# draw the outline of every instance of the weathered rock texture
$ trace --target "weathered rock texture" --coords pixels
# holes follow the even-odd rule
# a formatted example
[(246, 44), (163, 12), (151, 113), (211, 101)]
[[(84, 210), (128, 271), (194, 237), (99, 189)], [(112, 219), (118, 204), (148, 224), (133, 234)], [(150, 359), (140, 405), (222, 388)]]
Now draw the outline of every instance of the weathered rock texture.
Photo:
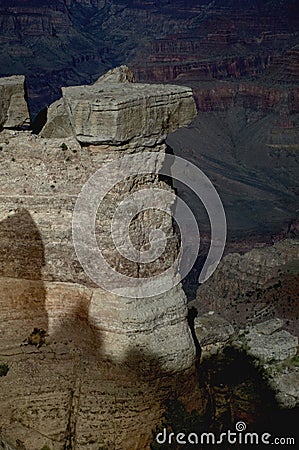
[(299, 404), (299, 394), (298, 390), (299, 376), (299, 359), (297, 355), (298, 339), (297, 337), (282, 329), (284, 322), (280, 319), (276, 318), (248, 328), (239, 334), (239, 339), (235, 344), (246, 351), (246, 352), (254, 361), (259, 368), (263, 370), (270, 386), (275, 393), (277, 400), (282, 407), (289, 408), (293, 408)]
[(298, 338), (294, 336), (282, 329), (283, 321), (273, 319), (271, 320), (257, 325), (251, 328), (246, 336), (246, 341), (248, 345), (248, 354), (265, 362), (278, 361), (282, 361), (288, 358), (295, 356), (297, 352), (298, 342)]
[(137, 88), (133, 83), (134, 79), (133, 73), (124, 65), (119, 68), (113, 69), (98, 79), (93, 85), (62, 88), (63, 97), (48, 108), (47, 122), (41, 132), (41, 137), (66, 137), (70, 135), (70, 127), (78, 141), (85, 144), (93, 144), (98, 145), (102, 144), (117, 145), (128, 144), (132, 147), (145, 146), (152, 146), (163, 142), (167, 134), (182, 126), (189, 124), (196, 114), (196, 110), (191, 89), (186, 87), (139, 84)]
[(270, 246), (266, 246), (262, 248), (256, 248), (244, 254), (231, 253), (224, 257), (214, 274), (207, 282), (198, 288), (197, 299), (194, 303), (201, 314), (212, 310), (218, 313), (236, 327), (243, 327), (249, 323), (258, 323), (277, 316), (283, 318), (286, 326), (290, 332), (298, 334), (298, 269), (299, 249), (298, 240), (287, 239)]
[[(72, 214), (75, 201), (85, 181), (104, 164), (132, 151), (132, 144), (123, 141), (137, 137), (133, 151), (155, 151), (162, 164), (166, 147), (161, 138), (169, 129), (186, 124), (194, 115), (194, 106), (189, 89), (158, 86), (112, 84), (104, 83), (109, 98), (103, 99), (99, 82), (97, 87), (69, 88), (64, 93), (73, 129), (82, 140), (102, 143), (82, 147), (74, 137), (46, 139), (29, 133), (6, 130), (0, 134), (1, 154), (0, 239), (0, 331), (1, 335), (0, 361), (8, 364), (9, 372), (0, 381), (1, 398), (0, 425), (7, 441), (30, 450), (39, 450), (46, 444), (51, 450), (74, 449), (97, 450), (102, 447), (137, 450), (149, 447), (153, 430), (160, 420), (163, 410), (163, 401), (171, 395), (188, 399), (189, 407), (201, 408), (202, 398), (198, 395), (193, 367), (195, 351), (187, 321), (186, 299), (180, 285), (164, 295), (137, 300), (112, 295), (94, 285), (83, 271), (76, 257), (72, 242)], [(122, 260), (113, 247), (106, 233), (110, 228), (111, 208), (122, 198), (141, 187), (170, 188), (156, 176), (136, 176), (113, 189), (100, 209), (97, 221), (97, 235), (104, 243), (105, 256), (112, 266), (126, 274), (138, 276), (138, 265)], [(160, 223), (167, 233), (169, 242), (164, 258), (148, 269), (140, 268), (140, 276), (157, 273), (174, 262), (177, 242), (170, 217), (162, 218), (153, 211), (146, 215), (146, 226), (150, 229)], [(90, 122), (97, 117), (119, 121), (110, 135), (104, 120), (102, 130), (97, 123), (91, 127), (84, 114), (91, 111)], [(131, 225), (138, 246), (146, 245), (148, 234), (140, 231), (141, 217)], [(137, 111), (143, 120), (127, 129), (125, 124), (132, 111)], [(103, 116), (99, 107), (107, 107)], [(158, 145), (147, 147), (149, 141)], [(83, 99), (75, 99), (81, 92)], [(147, 123), (150, 114), (153, 122)], [(101, 142), (108, 140), (110, 145)]]
[(24, 76), (10, 76), (12, 77), (0, 78), (0, 127), (11, 128), (20, 127), (25, 124), (28, 124), (29, 116), (28, 107), (25, 98), (24, 86), (25, 78)]
[(1, 434), (0, 437), (0, 450), (16, 450), (8, 444), (5, 440), (1, 438)]
[(134, 141), (137, 145), (154, 145), (163, 141), (168, 133), (181, 126), (187, 125), (195, 116), (196, 112), (191, 89), (172, 86), (138, 84), (137, 89), (135, 84), (128, 83), (119, 85), (105, 81), (104, 87), (99, 83), (92, 86), (63, 88), (63, 94), (75, 134), (80, 143), (101, 144), (106, 143), (114, 145), (119, 145), (125, 142)]
[(99, 78), (94, 84), (105, 82), (131, 83), (135, 82), (135, 78), (134, 74), (126, 65), (122, 65), (122, 66), (115, 68), (114, 68), (110, 70)]
[(208, 357), (224, 349), (228, 344), (231, 339), (235, 333), (234, 329), (230, 323), (226, 320), (222, 318), (219, 314), (215, 314), (212, 312), (210, 313), (204, 314), (195, 318), (194, 323), (194, 328), (197, 340), (201, 348), (203, 358)]
[(73, 134), (70, 119), (66, 111), (63, 99), (59, 99), (50, 105), (47, 111), (47, 120), (45, 124), (40, 133), (41, 137), (48, 138), (62, 138), (74, 135)]

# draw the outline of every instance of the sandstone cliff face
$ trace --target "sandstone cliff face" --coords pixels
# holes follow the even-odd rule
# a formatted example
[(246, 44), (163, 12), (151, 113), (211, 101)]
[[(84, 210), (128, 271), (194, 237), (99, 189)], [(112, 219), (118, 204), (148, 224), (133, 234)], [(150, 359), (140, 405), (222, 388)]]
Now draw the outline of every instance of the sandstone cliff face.
[[(162, 138), (168, 130), (186, 124), (194, 115), (194, 103), (189, 89), (159, 86), (130, 85), (130, 89), (121, 84), (105, 82), (105, 88), (91, 86), (64, 91), (63, 103), (50, 115), (49, 121), (61, 117), (59, 107), (63, 107), (64, 118), (68, 117), (71, 128), (58, 130), (59, 138), (43, 138), (24, 131), (4, 130), (0, 135), (2, 165), (1, 170), (0, 234), (1, 256), (0, 266), (1, 342), (0, 353), (1, 363), (8, 365), (9, 371), (0, 380), (1, 399), (0, 421), (5, 440), (28, 450), (39, 450), (46, 444), (51, 450), (112, 448), (135, 449), (149, 448), (153, 431), (163, 414), (163, 401), (170, 396), (179, 397), (191, 408), (203, 409), (205, 399), (197, 389), (194, 368), (195, 351), (187, 320), (186, 299), (180, 285), (164, 294), (138, 299), (111, 294), (96, 286), (84, 272), (76, 257), (72, 241), (72, 214), (76, 199), (83, 185), (94, 172), (105, 164), (131, 152), (154, 151), (162, 165), (166, 147)], [(114, 268), (136, 277), (158, 272), (172, 264), (176, 252), (177, 244), (171, 219), (165, 218), (163, 227), (169, 239), (165, 257), (148, 269), (138, 267), (138, 263), (127, 263), (118, 256), (108, 237), (111, 208), (121, 199), (141, 187), (171, 189), (156, 176), (141, 177), (137, 174), (114, 189), (100, 210), (97, 220), (97, 234), (104, 247), (106, 257)], [(134, 115), (135, 107), (138, 114), (154, 114), (150, 127), (139, 121), (136, 136), (123, 131), (102, 139), (96, 122), (110, 115), (112, 120), (117, 114), (117, 126), (123, 130), (123, 116), (119, 116), (119, 110)], [(94, 114), (105, 112), (104, 116), (97, 116), (86, 134), (84, 115), (77, 112), (97, 105), (102, 107), (94, 108)], [(139, 246), (146, 245), (148, 233), (139, 232), (141, 216), (132, 226)], [(149, 229), (163, 219), (153, 211), (146, 215), (146, 224)], [(115, 97), (113, 103), (103, 99), (103, 89)], [(74, 136), (78, 136), (84, 145), (80, 145)]]

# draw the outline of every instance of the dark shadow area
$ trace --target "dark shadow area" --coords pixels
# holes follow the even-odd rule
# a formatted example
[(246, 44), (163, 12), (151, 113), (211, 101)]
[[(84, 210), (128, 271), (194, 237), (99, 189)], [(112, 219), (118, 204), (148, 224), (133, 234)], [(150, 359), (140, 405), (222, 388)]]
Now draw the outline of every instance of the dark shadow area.
[(105, 359), (102, 354), (102, 344), (101, 333), (89, 322), (89, 312), (90, 300), (88, 301), (84, 298), (78, 298), (77, 305), (68, 312), (64, 313), (62, 317), (58, 316), (57, 325), (55, 325), (55, 332), (48, 338), (47, 342), (55, 349), (55, 346), (62, 344), (66, 347), (67, 351), (72, 351), (74, 356), (79, 357), (82, 363), (91, 362), (95, 363)]
[[(195, 218), (199, 228), (200, 238), (200, 248), (196, 260), (188, 274), (182, 280), (182, 286), (189, 302), (196, 297), (197, 290), (199, 285), (198, 280), (209, 250), (210, 236), (210, 224), (208, 216), (200, 199), (196, 197), (195, 193), (181, 182), (175, 179), (170, 176), (160, 175), (161, 180), (171, 187), (177, 197), (187, 204)], [(188, 260), (188, 256), (193, 254), (193, 248), (197, 243), (193, 242), (191, 236), (184, 236), (186, 243), (184, 250), (184, 257), (187, 262)], [(163, 162), (162, 171), (172, 175), (172, 162), (170, 158)], [(175, 154), (174, 150), (171, 146), (167, 145), (166, 150), (167, 155), (174, 156), (172, 157), (178, 156), (185, 159), (185, 155), (177, 152)], [(173, 218), (173, 225), (174, 231), (178, 239), (179, 245), (181, 245), (181, 235), (179, 227), (175, 220)], [(176, 208), (176, 202), (172, 205), (171, 210), (174, 217)], [(181, 272), (181, 268), (179, 268), (180, 274)], [(185, 226), (188, 226), (186, 222)]]
[[(32, 331), (34, 326), (38, 328), (47, 328), (48, 320), (45, 305), (45, 300), (46, 296), (44, 284), (42, 280), (42, 268), (45, 263), (44, 254), (44, 247), (40, 233), (31, 215), (25, 208), (18, 209), (0, 223), (0, 276), (2, 279), (2, 285), (1, 294), (7, 325), (5, 331), (9, 334), (9, 324), (11, 319), (14, 326), (19, 326), (22, 320), (22, 327), (13, 331), (24, 338), (28, 336), (28, 332)], [(13, 311), (9, 310), (11, 307)]]
[(39, 134), (42, 129), (46, 123), (47, 121), (47, 114), (48, 108), (46, 107), (44, 107), (36, 116), (33, 122), (32, 123), (32, 132), (35, 134)]
[[(175, 433), (184, 432), (202, 433), (212, 431), (216, 433), (229, 429), (234, 430), (235, 423), (242, 419), (252, 432), (267, 432), (283, 436), (293, 436), (298, 411), (283, 411), (277, 406), (273, 394), (258, 371), (253, 366), (246, 356), (229, 349), (222, 355), (213, 357), (197, 366), (197, 374), (194, 368), (187, 372), (169, 372), (163, 369), (159, 358), (137, 346), (128, 350), (118, 365), (107, 355), (103, 355), (102, 333), (95, 329), (89, 318), (90, 298), (79, 292), (78, 301), (73, 298), (71, 304), (77, 306), (69, 310), (64, 303), (62, 310), (66, 312), (57, 320), (55, 332), (35, 349), (36, 353), (25, 362), (27, 368), (22, 374), (26, 381), (28, 366), (33, 380), (38, 380), (42, 372), (44, 386), (50, 386), (54, 376), (58, 392), (63, 391), (69, 395), (64, 442), (64, 450), (76, 449), (75, 438), (82, 433), (82, 421), (93, 421), (96, 414), (106, 412), (116, 425), (117, 433), (111, 435), (111, 442), (117, 448), (121, 448), (124, 437), (123, 433), (129, 433), (125, 423), (138, 427), (138, 423), (144, 423), (144, 443), (152, 433), (152, 449), (156, 449), (153, 436), (165, 425)], [(42, 268), (45, 263), (44, 247), (40, 233), (30, 213), (25, 209), (20, 209), (0, 223), (0, 240), (1, 252), (0, 269), (1, 283), (9, 282), (4, 291), (13, 295), (12, 311), (17, 320), (9, 323), (9, 311), (3, 330), (16, 334), (19, 344), (35, 327), (48, 329), (48, 319), (45, 306), (46, 291), (42, 279)], [(107, 444), (101, 429), (102, 424), (97, 422), (93, 425), (99, 444)], [(188, 322), (194, 338), (194, 322), (197, 312), (195, 308), (190, 308)], [(1, 381), (17, 375), (14, 367)], [(198, 358), (201, 352), (198, 340), (194, 340)], [(133, 445), (137, 438), (128, 435)], [(22, 392), (22, 379), (17, 389)], [(64, 293), (59, 301), (67, 301)], [(20, 406), (17, 402), (14, 407), (17, 411)], [(5, 307), (7, 299), (3, 298), (2, 302)], [(140, 449), (145, 448), (140, 439)], [(13, 395), (7, 391), (4, 396)], [(26, 409), (34, 407), (29, 403)], [(85, 411), (84, 416), (80, 415), (81, 410)], [(188, 447), (167, 447), (175, 449)]]
[(271, 433), (273, 437), (278, 436), (295, 436), (297, 427), (298, 415), (298, 409), (288, 410), (281, 409), (277, 403), (273, 392), (269, 387), (262, 371), (258, 370), (250, 359), (245, 353), (241, 353), (231, 348), (227, 348), (223, 354), (216, 355), (205, 361), (201, 366), (201, 373), (208, 389), (213, 407), (212, 412), (212, 420), (210, 429), (217, 432), (228, 429), (234, 430), (236, 423), (241, 420), (245, 422), (247, 426), (247, 431), (264, 433), (267, 432)]
[[(287, 410), (282, 409), (278, 406), (273, 393), (269, 388), (261, 372), (256, 369), (247, 356), (232, 349), (228, 348), (224, 353), (213, 356), (202, 363), (199, 367), (199, 374), (200, 386), (209, 397), (204, 414), (199, 414), (197, 410), (188, 411), (179, 399), (171, 398), (165, 402), (165, 412), (161, 426), (156, 429), (155, 433), (162, 432), (163, 428), (167, 428), (167, 440), (172, 432), (175, 436), (183, 432), (187, 436), (191, 433), (196, 433), (199, 437), (199, 443), (195, 445), (181, 445), (176, 443), (173, 436), (171, 446), (167, 443), (160, 445), (155, 442), (151, 445), (151, 450), (162, 450), (171, 449), (175, 450), (188, 449), (214, 449), (221, 448), (226, 450), (247, 448), (248, 445), (244, 445), (244, 433), (256, 433), (260, 436), (264, 433), (270, 433), (270, 443), (277, 437), (290, 437), (297, 438), (298, 408)], [(243, 438), (243, 443), (236, 442), (216, 443), (221, 433), (229, 430), (239, 438), (240, 433), (236, 433), (236, 424), (239, 420), (246, 424), (246, 429), (242, 432)], [(207, 444), (208, 437), (204, 436), (204, 444), (200, 443), (201, 433), (213, 433), (215, 437), (215, 443), (210, 436), (209, 444)], [(260, 439), (257, 446), (254, 439), (250, 448), (265, 448)], [(164, 435), (160, 435), (162, 441)]]
[(187, 317), (189, 328), (190, 328), (192, 337), (195, 345), (196, 353), (197, 358), (200, 359), (202, 351), (198, 340), (195, 331), (194, 322), (196, 317), (198, 316), (198, 312), (196, 308), (194, 307), (192, 307), (188, 309), (188, 317)]

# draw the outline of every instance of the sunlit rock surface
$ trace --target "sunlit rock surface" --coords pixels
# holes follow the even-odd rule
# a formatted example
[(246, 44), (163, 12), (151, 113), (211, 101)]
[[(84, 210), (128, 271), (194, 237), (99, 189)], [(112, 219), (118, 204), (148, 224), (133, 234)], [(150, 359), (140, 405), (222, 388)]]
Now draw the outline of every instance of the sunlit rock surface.
[[(99, 448), (148, 449), (153, 438), (152, 433), (161, 419), (164, 401), (171, 396), (180, 398), (190, 408), (204, 409), (204, 397), (198, 388), (194, 370), (195, 348), (187, 322), (186, 298), (180, 285), (165, 294), (136, 300), (111, 294), (96, 286), (85, 273), (76, 257), (72, 240), (72, 217), (75, 201), (83, 185), (94, 172), (108, 162), (132, 152), (132, 146), (124, 141), (135, 138), (134, 152), (154, 151), (161, 166), (166, 149), (163, 139), (169, 129), (187, 124), (194, 116), (194, 105), (189, 88), (156, 87), (134, 84), (131, 89), (122, 83), (104, 84), (110, 97), (108, 103), (99, 95), (99, 104), (105, 105), (112, 121), (118, 116), (117, 126), (111, 135), (102, 125), (110, 144), (94, 144), (103, 139), (97, 124), (90, 127), (92, 145), (81, 146), (75, 137), (45, 138), (33, 135), (28, 131), (4, 130), (0, 135), (1, 156), (0, 237), (0, 363), (8, 366), (8, 371), (0, 380), (0, 422), (4, 438), (13, 445), (23, 445), (26, 450), (39, 450), (46, 445), (52, 450), (71, 448), (94, 450)], [(118, 255), (107, 233), (110, 229), (111, 211), (120, 199), (141, 187), (172, 189), (155, 175), (141, 177), (137, 174), (113, 189), (99, 211), (96, 226), (97, 235), (104, 246), (105, 256), (112, 266), (131, 276), (153, 275), (173, 264), (177, 250), (177, 239), (168, 213), (164, 220), (152, 210), (146, 216), (147, 230), (161, 223), (169, 239), (164, 257), (148, 268), (139, 268), (137, 263), (127, 262)], [(85, 128), (89, 126), (84, 115), (95, 104), (92, 95), (99, 87), (78, 87), (66, 92), (66, 103), (75, 112), (71, 115), (73, 130), (84, 139)], [(149, 235), (140, 228), (141, 216), (132, 226), (134, 238), (139, 246), (147, 245)], [(122, 96), (127, 114), (135, 111), (141, 121), (131, 121), (131, 129), (126, 129), (126, 114), (122, 115)], [(146, 120), (152, 112), (150, 125)], [(116, 109), (109, 108), (110, 100)]]
[(271, 388), (275, 393), (275, 397), (280, 405), (285, 408), (292, 408), (299, 405), (299, 400), (298, 386), (299, 378), (299, 359), (297, 354), (298, 342), (298, 338), (283, 329), (284, 323), (281, 319), (275, 318), (248, 328), (240, 332), (236, 345), (241, 347), (252, 358), (254, 362), (264, 374)]
[(0, 78), (0, 127), (9, 128), (15, 128), (20, 127), (29, 122), (29, 114), (27, 104), (25, 98), (24, 84), (25, 80), (25, 76), (10, 76), (12, 77)]
[(124, 84), (117, 84), (105, 82), (104, 87), (99, 83), (91, 86), (73, 87), (63, 88), (63, 95), (75, 134), (79, 142), (94, 144), (108, 143), (114, 145), (134, 140), (137, 145), (154, 145), (161, 142), (166, 138), (166, 134), (182, 126), (189, 124), (196, 114), (195, 106), (191, 89), (168, 85)]

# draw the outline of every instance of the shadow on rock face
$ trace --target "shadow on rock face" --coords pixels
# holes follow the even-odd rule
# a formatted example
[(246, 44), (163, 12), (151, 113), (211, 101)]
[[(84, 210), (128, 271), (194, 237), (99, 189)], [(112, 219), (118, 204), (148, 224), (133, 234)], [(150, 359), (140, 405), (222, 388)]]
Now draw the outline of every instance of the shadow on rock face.
[[(227, 429), (234, 430), (236, 423), (241, 420), (245, 422), (249, 431), (262, 433), (267, 431), (274, 436), (294, 436), (298, 417), (298, 408), (284, 409), (279, 406), (275, 398), (275, 394), (271, 389), (265, 377), (265, 373), (255, 367), (252, 360), (244, 353), (228, 347), (223, 354), (214, 355), (204, 361), (201, 365), (201, 380), (206, 387), (211, 399), (212, 411), (210, 422), (210, 429), (219, 433)], [(241, 444), (235, 448), (244, 448)]]
[(175, 399), (178, 395), (194, 407), (201, 407), (201, 399), (196, 387), (197, 380), (193, 369), (186, 373), (168, 373), (161, 368), (161, 362), (155, 355), (146, 353), (138, 347), (129, 348), (119, 363), (114, 362), (105, 351), (102, 333), (93, 326), (89, 314), (92, 290), (72, 283), (44, 282), (43, 269), (45, 262), (45, 250), (41, 235), (32, 215), (25, 209), (18, 209), (0, 223), (0, 300), (1, 316), (0, 329), (1, 335), (0, 355), (9, 368), (7, 375), (0, 378), (0, 397), (4, 399), (0, 409), (0, 424), (5, 438), (13, 447), (34, 450), (40, 449), (47, 445), (49, 449), (68, 448), (86, 449), (93, 441), (98, 448), (146, 449), (153, 440), (152, 433), (161, 419), (165, 402), (169, 396)]
[(25, 209), (18, 209), (0, 223), (0, 300), (2, 312), (2, 339), (8, 334), (13, 333), (15, 337), (25, 337), (32, 331), (34, 327), (47, 329), (47, 314), (45, 306), (46, 294), (44, 284), (42, 280), (42, 268), (45, 262), (44, 253), (44, 247), (40, 233), (30, 213)]

